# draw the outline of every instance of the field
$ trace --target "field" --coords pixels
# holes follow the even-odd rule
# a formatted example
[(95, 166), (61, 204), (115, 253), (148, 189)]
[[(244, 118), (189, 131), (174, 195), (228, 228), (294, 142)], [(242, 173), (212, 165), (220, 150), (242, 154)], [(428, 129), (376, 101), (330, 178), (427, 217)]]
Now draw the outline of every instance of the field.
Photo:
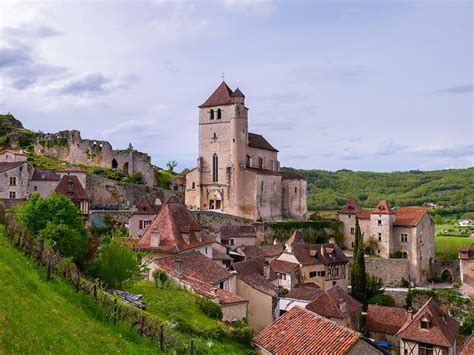
[(452, 260), (458, 258), (458, 251), (461, 246), (468, 246), (474, 242), (474, 238), (470, 237), (471, 238), (463, 237), (451, 237), (439, 236), (435, 238), (435, 255), (436, 259), (445, 260)]
[(4, 236), (2, 227), (0, 224), (0, 268), (1, 272), (0, 283), (0, 353), (6, 354), (19, 353), (80, 353), (84, 354), (111, 353), (158, 353), (157, 347), (140, 336), (128, 326), (121, 324), (114, 325), (111, 321), (107, 320), (93, 298), (80, 293), (75, 293), (74, 288), (57, 277), (50, 281), (45, 283), (45, 269), (37, 266), (28, 258), (14, 250)]

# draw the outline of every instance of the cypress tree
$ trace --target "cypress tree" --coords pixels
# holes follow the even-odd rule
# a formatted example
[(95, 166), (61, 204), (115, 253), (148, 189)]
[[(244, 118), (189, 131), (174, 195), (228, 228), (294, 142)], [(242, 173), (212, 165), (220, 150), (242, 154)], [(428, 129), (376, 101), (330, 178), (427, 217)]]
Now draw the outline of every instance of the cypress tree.
[(355, 238), (353, 255), (353, 259), (351, 271), (351, 293), (353, 297), (365, 305), (366, 305), (366, 276), (364, 254), (363, 239), (360, 228), (359, 221), (358, 217), (356, 216), (355, 234)]

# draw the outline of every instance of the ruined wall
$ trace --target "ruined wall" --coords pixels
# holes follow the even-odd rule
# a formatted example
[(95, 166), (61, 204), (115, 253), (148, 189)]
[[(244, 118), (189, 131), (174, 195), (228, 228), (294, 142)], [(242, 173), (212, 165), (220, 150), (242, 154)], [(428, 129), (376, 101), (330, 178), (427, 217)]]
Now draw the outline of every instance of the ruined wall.
[(383, 280), (384, 286), (389, 287), (394, 287), (400, 285), (402, 281), (402, 279), (409, 280), (409, 264), (408, 259), (400, 259), (370, 258), (366, 258), (365, 261), (366, 267), (366, 271), (370, 274), (378, 277)]
[(80, 164), (89, 165), (107, 168), (117, 168), (129, 174), (136, 172), (140, 172), (146, 185), (152, 186), (155, 184), (154, 171), (150, 156), (146, 154), (132, 149), (120, 150), (113, 149), (110, 143), (105, 141), (82, 139), (79, 131), (73, 130), (49, 134), (41, 134), (37, 139), (34, 146), (34, 154), (47, 156), (66, 161), (73, 164)]
[(87, 192), (91, 200), (91, 209), (115, 209), (128, 209), (136, 205), (141, 197), (146, 196), (152, 203), (157, 198), (159, 198), (163, 204), (170, 196), (174, 195), (172, 191), (156, 187), (115, 181), (97, 176), (93, 176), (87, 175)]

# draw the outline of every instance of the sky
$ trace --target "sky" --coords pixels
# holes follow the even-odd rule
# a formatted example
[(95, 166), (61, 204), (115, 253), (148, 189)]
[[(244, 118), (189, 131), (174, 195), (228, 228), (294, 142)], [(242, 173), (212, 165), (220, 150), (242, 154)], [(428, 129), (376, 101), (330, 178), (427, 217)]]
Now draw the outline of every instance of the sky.
[(469, 167), (474, 165), (473, 64), (473, 4), (469, 1), (307, 1), (237, 0), (111, 1), (74, 1), (0, 2), (0, 113), (12, 112), (27, 128), (48, 132), (70, 129), (80, 130), (83, 138), (109, 140), (115, 148), (124, 149), (131, 143), (137, 149), (149, 153), (154, 163), (162, 167), (170, 160), (179, 161), (178, 169), (195, 166), (198, 153), (198, 107), (224, 79), (232, 89), (239, 87), (246, 97), (250, 132), (262, 134), (278, 149), (281, 165), (307, 169), (385, 171), (424, 170)]

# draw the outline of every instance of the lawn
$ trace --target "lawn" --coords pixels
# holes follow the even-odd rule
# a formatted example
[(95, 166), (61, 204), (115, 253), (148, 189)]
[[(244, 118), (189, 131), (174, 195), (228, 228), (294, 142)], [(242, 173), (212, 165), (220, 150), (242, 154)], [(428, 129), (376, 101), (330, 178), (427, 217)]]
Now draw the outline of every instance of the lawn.
[[(175, 324), (181, 330), (190, 334), (198, 332), (208, 334), (210, 338), (207, 343), (212, 353), (242, 354), (249, 353), (254, 353), (251, 347), (233, 340), (227, 339), (223, 336), (223, 328), (228, 326), (220, 321), (210, 318), (199, 309), (195, 301), (197, 296), (173, 284), (169, 283), (162, 288), (157, 288), (154, 283), (146, 281), (140, 281), (128, 290), (138, 294), (142, 294), (147, 305), (146, 311), (157, 316), (161, 319)], [(201, 338), (200, 341), (205, 340)]]
[(87, 354), (124, 353), (157, 353), (159, 349), (155, 345), (140, 336), (128, 326), (124, 324), (113, 325), (105, 316), (93, 298), (81, 293), (75, 293), (73, 287), (56, 276), (49, 282), (45, 281), (45, 269), (37, 266), (34, 262), (18, 252), (11, 246), (4, 235), (3, 226), (0, 225), (0, 268), (1, 272), (0, 283), (0, 353), (6, 354), (21, 353), (62, 353)]
[(460, 237), (440, 236), (436, 236), (435, 239), (435, 255), (437, 259), (446, 260), (452, 260), (458, 258), (458, 251), (461, 246), (468, 246), (474, 243), (474, 238), (470, 237)]

